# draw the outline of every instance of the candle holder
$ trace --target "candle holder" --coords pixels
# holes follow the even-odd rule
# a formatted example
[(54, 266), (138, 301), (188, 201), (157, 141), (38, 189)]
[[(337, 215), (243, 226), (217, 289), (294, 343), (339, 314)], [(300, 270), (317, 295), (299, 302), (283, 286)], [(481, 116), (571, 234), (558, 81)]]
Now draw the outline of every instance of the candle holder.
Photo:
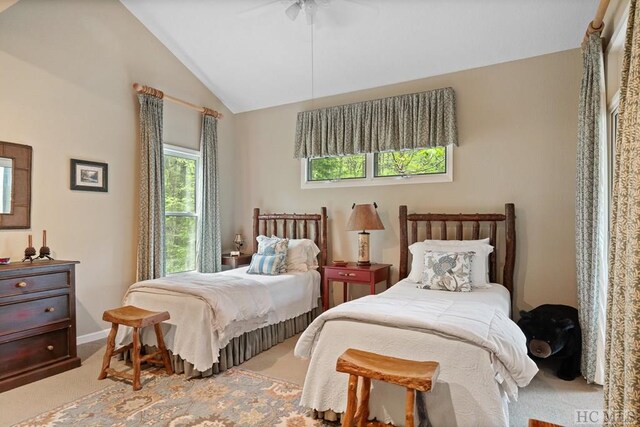
[(38, 259), (42, 259), (46, 258), (50, 260), (54, 259), (50, 256), (51, 252), (50, 248), (46, 245), (46, 230), (43, 230), (43, 246), (40, 248), (39, 253)]
[(27, 259), (28, 260), (33, 263), (33, 257), (36, 256), (36, 251), (32, 244), (32, 235), (28, 235), (28, 246), (25, 250), (24, 253), (24, 257), (22, 261), (24, 263)]

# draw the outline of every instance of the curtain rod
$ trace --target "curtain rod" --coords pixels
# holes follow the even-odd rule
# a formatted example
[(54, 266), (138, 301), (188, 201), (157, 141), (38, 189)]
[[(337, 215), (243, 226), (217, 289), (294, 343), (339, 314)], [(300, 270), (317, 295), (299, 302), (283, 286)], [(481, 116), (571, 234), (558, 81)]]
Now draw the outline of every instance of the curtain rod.
[(582, 46), (584, 47), (587, 42), (588, 38), (590, 34), (595, 32), (602, 31), (604, 27), (604, 19), (610, 0), (600, 0), (594, 19), (590, 22), (588, 26), (583, 39)]
[(223, 114), (215, 110), (210, 109), (206, 107), (201, 107), (196, 105), (179, 99), (166, 94), (159, 90), (149, 86), (141, 85), (138, 83), (134, 83), (133, 86), (136, 92), (151, 95), (174, 103), (191, 109), (202, 113), (208, 115), (212, 116), (218, 119), (222, 119), (224, 117)]

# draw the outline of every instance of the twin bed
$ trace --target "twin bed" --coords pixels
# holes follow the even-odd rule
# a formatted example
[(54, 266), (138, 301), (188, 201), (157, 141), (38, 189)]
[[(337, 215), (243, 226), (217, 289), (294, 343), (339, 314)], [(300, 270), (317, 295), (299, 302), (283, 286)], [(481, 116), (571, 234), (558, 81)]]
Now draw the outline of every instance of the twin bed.
[[(334, 371), (336, 360), (343, 351), (350, 347), (408, 359), (440, 361), (440, 377), (432, 392), (417, 398), (418, 414), (424, 418), (425, 406), (432, 425), (508, 425), (508, 401), (517, 397), (517, 389), (527, 384), (538, 370), (528, 357), (524, 336), (510, 319), (516, 244), (514, 206), (508, 203), (504, 214), (408, 214), (406, 206), (400, 206), (400, 281), (385, 292), (342, 304), (320, 315), (320, 275), (318, 271), (270, 276), (247, 275), (244, 268), (207, 275), (192, 273), (135, 284), (128, 292), (124, 302), (153, 310), (168, 310), (172, 318), (163, 326), (175, 369), (191, 377), (211, 375), (237, 365), (287, 338), (303, 331), (295, 350), (297, 356), (311, 358), (300, 403), (327, 418), (346, 409), (347, 376)], [(489, 257), (489, 274), (491, 285), (468, 292), (449, 292), (418, 289), (416, 282), (407, 278), (409, 267), (408, 246), (423, 237), (462, 240), (467, 233), (475, 241), (488, 231), (490, 245), (505, 253), (501, 284), (497, 284), (498, 258), (495, 250)], [(320, 272), (327, 259), (327, 225), (326, 208), (319, 214), (262, 214), (254, 209), (254, 253), (257, 248), (255, 236), (273, 234), (283, 237), (312, 239), (320, 248), (318, 260)], [(373, 382), (369, 416), (401, 426), (404, 419), (404, 393), (397, 386)], [(207, 296), (200, 293), (210, 279), (229, 291)], [(156, 344), (152, 334), (143, 334), (142, 343)], [(504, 243), (498, 241), (498, 235), (504, 236)]]
[[(426, 421), (425, 412), (433, 426), (488, 426), (509, 425), (507, 401), (517, 398), (517, 389), (528, 384), (538, 369), (527, 355), (525, 337), (510, 319), (516, 244), (514, 206), (507, 203), (504, 214), (407, 214), (407, 206), (400, 206), (400, 249), (399, 282), (379, 295), (364, 297), (338, 306), (320, 315), (301, 336), (295, 350), (297, 356), (311, 359), (300, 404), (317, 411), (320, 417), (335, 419), (335, 414), (345, 411), (348, 376), (335, 371), (336, 359), (349, 347), (407, 359), (439, 361), (440, 365), (439, 379), (431, 393), (417, 396), (417, 409), (422, 426)], [(419, 289), (417, 283), (407, 278), (409, 270), (409, 246), (426, 238), (465, 240), (464, 234), (470, 235), (470, 240), (479, 240), (482, 231), (488, 231), (490, 245), (505, 252), (502, 285), (497, 283), (498, 259), (495, 250), (489, 257), (489, 274), (491, 285), (468, 292), (451, 292)], [(402, 426), (404, 418), (404, 392), (399, 386), (374, 381), (370, 401), (370, 417)], [(498, 241), (499, 231), (504, 238), (504, 243)], [(420, 224), (426, 225), (426, 231), (421, 230)]]
[[(261, 214), (259, 209), (254, 209), (253, 224), (254, 253), (257, 251), (256, 236), (261, 235), (277, 235), (294, 239), (310, 239), (319, 247), (318, 270), (282, 274), (275, 276), (247, 274), (247, 267), (212, 274), (184, 273), (136, 283), (129, 288), (122, 302), (150, 310), (170, 312), (171, 319), (161, 324), (175, 373), (183, 373), (190, 378), (215, 374), (241, 363), (304, 330), (320, 312), (320, 271), (326, 261), (327, 247), (327, 213), (324, 207), (317, 214)], [(156, 346), (154, 331), (143, 330), (140, 341), (146, 346)], [(123, 328), (119, 336), (119, 343), (123, 345), (131, 342), (131, 328)]]

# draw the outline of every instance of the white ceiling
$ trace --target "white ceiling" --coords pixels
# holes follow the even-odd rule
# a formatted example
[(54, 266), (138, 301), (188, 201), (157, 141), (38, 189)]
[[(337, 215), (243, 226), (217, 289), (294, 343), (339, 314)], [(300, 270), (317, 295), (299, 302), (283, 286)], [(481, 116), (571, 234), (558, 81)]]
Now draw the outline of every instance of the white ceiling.
[[(328, 6), (319, 8), (314, 26), (307, 25), (302, 13), (294, 23), (285, 16), (284, 10), (293, 0), (121, 0), (124, 5), (163, 43), (230, 109), (236, 113), (337, 94), (406, 81), (570, 49), (578, 47), (587, 25), (595, 13), (597, 0), (330, 0)], [(311, 43), (313, 30), (313, 94)]]

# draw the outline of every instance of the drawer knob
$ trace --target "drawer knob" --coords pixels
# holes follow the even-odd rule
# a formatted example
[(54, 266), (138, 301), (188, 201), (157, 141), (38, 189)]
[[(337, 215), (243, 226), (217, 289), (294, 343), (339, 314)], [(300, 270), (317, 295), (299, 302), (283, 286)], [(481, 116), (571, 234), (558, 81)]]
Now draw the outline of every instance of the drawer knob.
[(27, 285), (27, 283), (23, 281), (24, 282), (18, 282), (16, 286), (20, 288), (25, 288)]
[(53, 312), (55, 311), (55, 307), (47, 307), (45, 310), (45, 312)]
[(50, 345), (48, 345), (47, 348), (47, 350), (52, 351), (54, 350), (54, 346)]
[(357, 275), (354, 273), (345, 273), (339, 272), (338, 275), (341, 276), (345, 276), (352, 277)]

